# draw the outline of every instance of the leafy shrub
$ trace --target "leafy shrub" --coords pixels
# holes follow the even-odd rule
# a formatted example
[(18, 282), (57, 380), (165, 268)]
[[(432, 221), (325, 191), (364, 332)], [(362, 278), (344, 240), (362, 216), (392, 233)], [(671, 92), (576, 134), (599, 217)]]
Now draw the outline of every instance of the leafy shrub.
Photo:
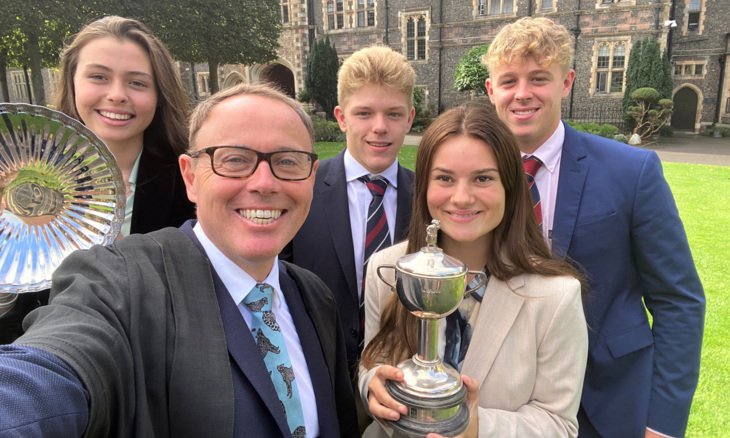
[(464, 54), (457, 64), (454, 77), (454, 88), (458, 91), (469, 91), (474, 90), (482, 95), (486, 94), (485, 82), (489, 74), (487, 68), (481, 61), (483, 55), (487, 53), (490, 45), (481, 45), (472, 48)]
[(615, 125), (609, 124), (603, 124), (598, 126), (598, 135), (608, 138), (612, 138), (617, 134), (619, 133), (619, 129)]
[(567, 123), (572, 127), (578, 131), (597, 135), (608, 138), (612, 138), (619, 133), (619, 128), (612, 124), (607, 123), (603, 124), (592, 122), (579, 122), (568, 120)]
[(415, 114), (412, 129), (413, 132), (422, 132), (427, 128), (431, 121), (431, 109), (427, 107), (425, 100), (426, 98), (424, 90), (419, 87), (415, 87), (413, 91), (413, 103), (415, 110)]
[(622, 134), (617, 134), (613, 136), (614, 141), (615, 140), (624, 143), (628, 143), (628, 138), (626, 135)]
[(345, 141), (345, 135), (340, 129), (338, 123), (334, 121), (329, 121), (320, 116), (314, 115), (312, 119), (315, 137), (315, 141), (340, 142)]

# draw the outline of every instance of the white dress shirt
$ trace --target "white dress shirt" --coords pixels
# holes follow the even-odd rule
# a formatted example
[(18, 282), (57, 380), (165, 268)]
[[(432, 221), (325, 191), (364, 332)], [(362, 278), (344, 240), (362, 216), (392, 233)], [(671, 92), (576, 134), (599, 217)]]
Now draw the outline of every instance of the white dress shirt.
[[(368, 209), (372, 196), (366, 185), (357, 179), (363, 176), (372, 174), (364, 167), (346, 150), (344, 156), (345, 173), (347, 184), (348, 203), (355, 263), (358, 295), (362, 295), (362, 286), (364, 255)], [(398, 163), (396, 159), (384, 172), (377, 174), (389, 181), (384, 196), (384, 205), (392, 244), (395, 228), (397, 201), (397, 183)]]
[(136, 184), (138, 176), (139, 165), (141, 156), (141, 150), (134, 163), (130, 173), (128, 182), (129, 184), (129, 193), (126, 200), (124, 215), (121, 231), (122, 236), (128, 236), (131, 232), (131, 225), (136, 188)]
[[(307, 364), (296, 329), (284, 296), (281, 291), (279, 279), (278, 258), (275, 258), (271, 271), (264, 282), (272, 286), (274, 290), (272, 310), (281, 329), (290, 358), (299, 392), (307, 436), (315, 437), (319, 435), (319, 429), (316, 400)], [(251, 326), (252, 316), (250, 310), (242, 303), (246, 296), (258, 282), (224, 255), (207, 237), (199, 223), (195, 224), (193, 230), (204, 249), (211, 264), (227, 289), (237, 306), (247, 325)]]

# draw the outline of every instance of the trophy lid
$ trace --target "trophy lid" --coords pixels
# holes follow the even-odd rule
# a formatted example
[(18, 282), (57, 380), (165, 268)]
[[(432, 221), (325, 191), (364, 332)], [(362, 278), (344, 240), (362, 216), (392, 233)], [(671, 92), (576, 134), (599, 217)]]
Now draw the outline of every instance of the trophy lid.
[(113, 155), (96, 135), (81, 123), (59, 112), (41, 106), (1, 103), (0, 108), (0, 293), (20, 293), (38, 291), (50, 287), (52, 273), (68, 254), (78, 249), (86, 249), (95, 244), (105, 245), (113, 241), (121, 229), (126, 198), (123, 180)]
[(427, 226), (426, 246), (421, 248), (418, 252), (404, 255), (396, 263), (396, 268), (400, 271), (413, 275), (428, 277), (452, 277), (466, 274), (467, 270), (466, 266), (459, 260), (444, 253), (443, 250), (436, 245), (438, 231), (441, 223), (436, 219), (433, 219), (430, 225)]

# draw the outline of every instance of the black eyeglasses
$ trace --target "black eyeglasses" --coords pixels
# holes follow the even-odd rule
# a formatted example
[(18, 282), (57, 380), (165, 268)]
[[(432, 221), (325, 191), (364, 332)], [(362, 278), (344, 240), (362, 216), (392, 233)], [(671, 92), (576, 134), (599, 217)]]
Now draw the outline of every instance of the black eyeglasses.
[(186, 154), (193, 158), (197, 158), (204, 153), (210, 155), (212, 171), (221, 177), (238, 178), (247, 177), (253, 174), (261, 161), (267, 162), (274, 176), (278, 179), (286, 181), (297, 181), (307, 179), (311, 174), (314, 162), (319, 158), (317, 154), (303, 151), (287, 150), (264, 153), (242, 146), (211, 146)]

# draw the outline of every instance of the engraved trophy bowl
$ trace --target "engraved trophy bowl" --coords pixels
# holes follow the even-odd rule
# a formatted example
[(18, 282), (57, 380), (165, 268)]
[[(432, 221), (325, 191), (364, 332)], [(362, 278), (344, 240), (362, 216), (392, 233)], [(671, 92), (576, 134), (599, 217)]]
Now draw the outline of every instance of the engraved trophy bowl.
[[(418, 351), (413, 357), (397, 365), (404, 375), (404, 383), (388, 381), (386, 385), (391, 396), (408, 407), (408, 414), (388, 424), (402, 435), (412, 437), (422, 437), (431, 432), (452, 436), (461, 433), (468, 425), (469, 416), (465, 403), (466, 391), (457, 370), (442, 361), (438, 355), (439, 322), (458, 308), (464, 296), (484, 285), (487, 277), (482, 271), (469, 271), (462, 262), (446, 254), (436, 245), (439, 221), (434, 219), (427, 229), (427, 245), (418, 252), (404, 255), (393, 265), (382, 265), (377, 268), (378, 277), (396, 292), (401, 302), (407, 310), (419, 319), (418, 342)], [(395, 285), (391, 284), (381, 272), (387, 269), (395, 269)], [(478, 284), (467, 290), (467, 274), (478, 277)]]
[(112, 154), (101, 140), (81, 123), (59, 112), (35, 105), (0, 103), (0, 305), (14, 299), (11, 295), (42, 290), (50, 287), (52, 273), (71, 252), (98, 244), (104, 245), (112, 242), (120, 231), (126, 202), (125, 189), (121, 173)]

